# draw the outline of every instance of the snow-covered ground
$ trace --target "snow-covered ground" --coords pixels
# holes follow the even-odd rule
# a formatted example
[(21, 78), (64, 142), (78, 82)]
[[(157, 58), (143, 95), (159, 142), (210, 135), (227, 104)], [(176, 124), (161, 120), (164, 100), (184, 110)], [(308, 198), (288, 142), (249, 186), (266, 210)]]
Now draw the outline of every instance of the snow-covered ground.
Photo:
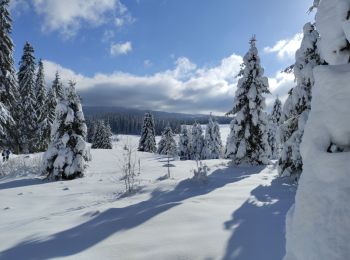
[[(138, 140), (138, 136), (120, 136), (120, 141), (116, 143), (113, 150), (92, 150), (93, 159), (89, 164), (89, 170), (85, 177), (71, 181), (47, 182), (31, 172), (17, 176), (8, 176), (0, 180), (0, 259), (85, 259), (259, 259), (273, 260), (282, 259), (285, 253), (285, 214), (294, 202), (295, 188), (276, 178), (277, 172), (274, 164), (264, 167), (228, 167), (228, 160), (212, 160), (204, 162), (210, 167), (208, 183), (204, 184), (197, 183), (191, 180), (196, 163), (192, 161), (172, 161), (171, 179), (162, 178), (168, 173), (164, 165), (167, 161), (159, 156), (146, 153), (136, 153), (141, 162), (141, 173), (137, 178), (138, 191), (133, 195), (123, 196), (124, 188), (121, 167), (123, 145), (127, 140), (136, 147)], [(221, 126), (222, 138), (225, 144), (229, 126)], [(22, 158), (22, 161), (29, 160), (35, 163), (39, 161), (32, 158)]]

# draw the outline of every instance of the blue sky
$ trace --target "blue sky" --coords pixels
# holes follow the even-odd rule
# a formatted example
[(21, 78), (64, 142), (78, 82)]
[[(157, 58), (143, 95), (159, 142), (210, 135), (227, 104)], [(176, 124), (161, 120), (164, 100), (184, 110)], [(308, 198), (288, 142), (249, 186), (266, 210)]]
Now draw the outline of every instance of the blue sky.
[[(313, 20), (313, 16), (306, 13), (311, 1), (299, 0), (291, 1), (269, 0), (264, 1), (254, 0), (239, 1), (235, 0), (49, 0), (14, 0), (12, 9), (14, 24), (13, 36), (16, 47), (15, 58), (18, 63), (24, 42), (28, 40), (35, 48), (37, 57), (43, 58), (47, 67), (48, 81), (52, 78), (54, 70), (60, 70), (63, 78), (68, 77), (74, 78), (80, 85), (83, 98), (88, 90), (93, 94), (92, 89), (99, 91), (106, 89), (111, 92), (103, 94), (95, 103), (92, 96), (86, 96), (87, 105), (126, 105), (143, 108), (188, 112), (224, 112), (226, 105), (215, 110), (215, 102), (207, 108), (197, 100), (205, 95), (204, 91), (212, 93), (208, 102), (219, 95), (214, 92), (220, 93), (224, 96), (231, 95), (232, 103), (235, 80), (230, 78), (238, 69), (228, 69), (229, 65), (237, 66), (240, 56), (244, 55), (248, 48), (248, 41), (252, 34), (256, 34), (263, 66), (270, 81), (273, 93), (283, 97), (291, 86), (291, 76), (277, 75), (278, 71), (293, 63), (293, 54), (300, 42), (303, 23)], [(159, 95), (159, 99), (166, 99), (165, 103), (174, 105), (161, 104), (161, 100), (153, 99), (147, 104), (132, 105), (142, 99), (137, 90), (139, 86), (150, 85), (142, 92), (148, 96), (160, 89), (165, 92), (168, 87), (171, 94)], [(193, 94), (188, 102), (193, 101), (193, 109), (189, 106), (183, 107), (184, 99), (188, 98), (188, 92)], [(118, 102), (121, 93), (126, 99), (132, 97), (127, 103)], [(116, 98), (109, 98), (113, 92)], [(214, 74), (209, 79), (207, 74)], [(207, 85), (202, 88), (196, 85)], [(237, 59), (231, 57), (235, 53)]]

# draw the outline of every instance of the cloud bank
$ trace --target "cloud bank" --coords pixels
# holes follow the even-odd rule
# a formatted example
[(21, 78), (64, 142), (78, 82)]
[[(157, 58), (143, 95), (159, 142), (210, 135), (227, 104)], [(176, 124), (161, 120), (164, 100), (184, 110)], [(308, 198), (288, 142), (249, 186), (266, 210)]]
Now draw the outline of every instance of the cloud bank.
[[(83, 100), (83, 104), (87, 106), (116, 106), (174, 112), (195, 113), (208, 113), (212, 112), (218, 115), (222, 115), (231, 109), (237, 82), (236, 76), (239, 72), (243, 57), (234, 54), (223, 59), (217, 66), (200, 68), (185, 57), (181, 57), (176, 60), (173, 69), (160, 72), (151, 75), (141, 76), (120, 72), (115, 72), (111, 74), (105, 74), (99, 73), (91, 77), (84, 76), (51, 61), (44, 61), (47, 84), (51, 84), (56, 71), (60, 73), (62, 79), (66, 84), (69, 80), (73, 80), (77, 82), (77, 89)], [(276, 96), (285, 99), (288, 91), (293, 85), (294, 76), (284, 73), (278, 73), (275, 77), (269, 79), (272, 95), (267, 95), (267, 103), (270, 108)]]

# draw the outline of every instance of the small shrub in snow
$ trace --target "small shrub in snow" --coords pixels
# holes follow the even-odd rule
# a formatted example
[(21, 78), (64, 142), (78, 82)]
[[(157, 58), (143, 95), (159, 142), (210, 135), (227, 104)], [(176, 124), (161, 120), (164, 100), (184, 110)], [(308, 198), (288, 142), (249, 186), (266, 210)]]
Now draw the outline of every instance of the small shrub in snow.
[[(133, 148), (130, 143), (127, 142), (124, 146), (123, 152), (122, 163), (122, 174), (123, 172), (122, 180), (124, 180), (125, 188), (125, 192), (127, 193), (131, 193), (134, 191), (135, 187), (135, 181), (136, 175), (138, 174), (139, 175), (141, 170), (141, 160), (136, 158), (136, 149)], [(136, 171), (136, 164), (138, 164), (138, 173)]]
[(4, 162), (0, 162), (0, 177), (10, 176), (13, 177), (21, 177), (31, 175), (39, 175), (42, 169), (42, 159), (39, 157), (33, 157), (25, 156), (27, 157), (20, 156), (22, 157), (13, 157), (8, 160), (9, 161)]
[(204, 183), (208, 181), (208, 177), (207, 174), (209, 169), (207, 165), (202, 163), (202, 161), (196, 161), (197, 165), (197, 169), (194, 169), (193, 171), (194, 175), (192, 179), (193, 180), (197, 182), (199, 182)]

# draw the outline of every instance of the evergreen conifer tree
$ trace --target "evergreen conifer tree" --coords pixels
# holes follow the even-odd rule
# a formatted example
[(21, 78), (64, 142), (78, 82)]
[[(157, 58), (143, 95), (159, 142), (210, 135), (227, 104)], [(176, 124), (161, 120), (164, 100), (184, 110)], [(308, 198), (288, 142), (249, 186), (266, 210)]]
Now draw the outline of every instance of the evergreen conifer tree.
[(112, 149), (112, 139), (111, 141), (112, 134), (110, 129), (109, 124), (107, 125), (101, 120), (100, 120), (96, 122), (95, 129), (95, 133), (93, 139), (92, 145), (92, 149)]
[(36, 77), (35, 88), (35, 92), (36, 100), (35, 106), (37, 118), (37, 134), (38, 138), (36, 146), (36, 151), (45, 151), (47, 148), (50, 141), (50, 133), (51, 125), (49, 121), (48, 109), (47, 108), (48, 103), (47, 90), (45, 85), (44, 70), (43, 61), (39, 60), (37, 73)]
[(231, 158), (234, 164), (248, 163), (254, 165), (267, 164), (270, 153), (270, 149), (267, 138), (267, 117), (264, 111), (265, 105), (265, 99), (263, 95), (269, 93), (268, 79), (263, 76), (264, 71), (260, 64), (260, 60), (256, 46), (256, 40), (254, 36), (250, 41), (250, 49), (244, 57), (244, 61), (242, 69), (239, 76), (243, 76), (239, 80), (235, 96), (233, 108), (228, 114), (235, 115), (231, 127), (231, 132), (227, 141), (226, 150), (226, 157)]
[(204, 145), (202, 153), (202, 158), (205, 159), (217, 159), (221, 158), (222, 154), (222, 144), (220, 130), (219, 124), (215, 121), (214, 122), (212, 116), (209, 117), (209, 122), (206, 128), (205, 138), (204, 143)]
[(190, 134), (186, 125), (183, 125), (181, 129), (181, 132), (179, 138), (179, 155), (181, 160), (190, 160), (192, 154)]
[(87, 162), (89, 159), (89, 152), (85, 141), (87, 130), (80, 100), (75, 91), (75, 84), (71, 82), (68, 88), (63, 93), (56, 108), (56, 114), (54, 123), (52, 129), (52, 141), (48, 149), (44, 155), (43, 161), (43, 170), (49, 179), (72, 179), (83, 176), (87, 166)]
[(20, 103), (18, 104), (20, 108), (19, 121), (20, 136), (21, 152), (26, 153), (35, 152), (35, 145), (37, 142), (37, 134), (36, 136), (38, 118), (37, 117), (36, 110), (35, 79), (35, 63), (34, 50), (32, 46), (27, 42), (26, 43), (23, 50), (23, 55), (19, 65), (18, 79), (20, 98)]
[(48, 120), (48, 123), (52, 126), (53, 123), (55, 118), (55, 112), (57, 104), (57, 101), (56, 94), (55, 90), (51, 87), (48, 91), (47, 96), (47, 103), (45, 107)]
[(157, 151), (155, 137), (155, 128), (153, 116), (149, 113), (145, 113), (144, 120), (141, 132), (141, 137), (139, 141), (138, 151), (155, 153)]
[(203, 130), (202, 129), (201, 125), (197, 123), (195, 123), (192, 127), (192, 143), (192, 154), (191, 159), (196, 160), (201, 160), (202, 158), (202, 152), (204, 144)]
[(278, 97), (274, 103), (272, 112), (269, 118), (268, 140), (271, 150), (271, 158), (274, 159), (278, 157), (279, 153), (279, 138), (277, 137), (278, 131), (280, 125), (280, 121), (282, 110), (282, 104)]
[(289, 176), (294, 178), (298, 178), (302, 171), (302, 158), (300, 154), (300, 144), (302, 140), (305, 124), (308, 118), (308, 115), (311, 108), (311, 90), (314, 83), (313, 72), (313, 68), (323, 63), (322, 62), (318, 53), (317, 46), (319, 35), (315, 27), (310, 22), (304, 25), (304, 36), (300, 48), (296, 53), (296, 60), (294, 68), (294, 72), (297, 84), (289, 93), (289, 95), (283, 107), (283, 111), (281, 116), (280, 137), (280, 141), (282, 144), (282, 150), (279, 158), (278, 167), (279, 174), (282, 176)]
[(18, 89), (14, 65), (13, 54), (14, 45), (10, 36), (12, 29), (12, 21), (9, 10), (9, 6), (10, 0), (0, 0), (0, 73), (0, 146), (8, 147), (13, 149), (13, 151), (18, 152), (19, 148), (18, 137), (18, 130), (16, 123), (15, 111), (18, 110), (17, 104), (18, 98)]
[(53, 80), (52, 89), (54, 90), (56, 98), (58, 99), (62, 98), (64, 94), (64, 90), (63, 85), (60, 80), (60, 77), (58, 72), (56, 72), (54, 82)]
[(169, 124), (168, 124), (164, 131), (163, 131), (161, 139), (158, 144), (158, 154), (170, 156), (176, 156), (177, 154), (177, 147), (173, 132)]

